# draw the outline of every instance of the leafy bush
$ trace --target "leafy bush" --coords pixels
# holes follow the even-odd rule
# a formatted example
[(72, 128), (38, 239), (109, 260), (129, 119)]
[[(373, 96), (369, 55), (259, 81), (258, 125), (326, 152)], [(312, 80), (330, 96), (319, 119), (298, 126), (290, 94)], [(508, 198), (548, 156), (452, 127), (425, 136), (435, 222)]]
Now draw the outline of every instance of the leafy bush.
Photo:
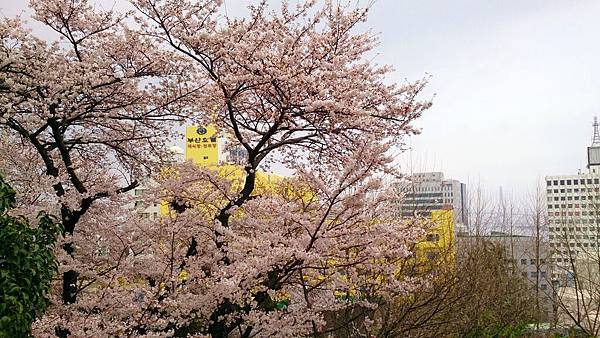
[(30, 336), (31, 325), (37, 316), (43, 312), (47, 304), (46, 294), (50, 286), (53, 275), (57, 269), (57, 262), (53, 252), (56, 237), (61, 231), (61, 227), (54, 217), (44, 212), (38, 213), (38, 226), (33, 228), (23, 216), (11, 216), (8, 212), (15, 204), (15, 192), (0, 176), (0, 337), (26, 337)]

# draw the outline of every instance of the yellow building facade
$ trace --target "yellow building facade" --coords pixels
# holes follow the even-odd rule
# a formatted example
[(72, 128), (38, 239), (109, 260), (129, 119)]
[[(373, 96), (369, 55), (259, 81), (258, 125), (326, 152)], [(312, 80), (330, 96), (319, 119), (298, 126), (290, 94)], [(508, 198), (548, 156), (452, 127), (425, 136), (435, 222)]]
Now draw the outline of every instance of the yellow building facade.
[(446, 209), (442, 210), (432, 210), (430, 218), (432, 225), (428, 230), (424, 239), (415, 245), (415, 255), (417, 262), (427, 265), (434, 264), (447, 264), (449, 268), (454, 266), (456, 253), (455, 250), (455, 230), (454, 211), (451, 209)]

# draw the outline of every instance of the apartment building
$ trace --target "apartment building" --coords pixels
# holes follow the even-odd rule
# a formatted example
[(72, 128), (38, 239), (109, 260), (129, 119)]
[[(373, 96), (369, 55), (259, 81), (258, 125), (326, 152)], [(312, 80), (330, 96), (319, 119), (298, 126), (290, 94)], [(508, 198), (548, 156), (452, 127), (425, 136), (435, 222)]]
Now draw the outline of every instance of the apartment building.
[(556, 267), (554, 277), (568, 283), (577, 265), (584, 261), (593, 260), (598, 261), (600, 248), (599, 236), (600, 231), (600, 138), (597, 119), (594, 119), (594, 134), (591, 145), (587, 149), (588, 158), (586, 171), (575, 174), (546, 176), (546, 197), (548, 221), (548, 233), (550, 244), (553, 249), (552, 260)]

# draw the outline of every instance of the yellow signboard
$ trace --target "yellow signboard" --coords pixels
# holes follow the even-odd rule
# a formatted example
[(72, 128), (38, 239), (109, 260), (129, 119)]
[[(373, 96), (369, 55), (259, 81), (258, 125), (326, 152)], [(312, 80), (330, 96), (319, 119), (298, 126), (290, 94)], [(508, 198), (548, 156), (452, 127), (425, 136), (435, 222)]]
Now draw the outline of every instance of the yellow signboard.
[(218, 165), (219, 161), (219, 151), (217, 139), (217, 131), (215, 126), (211, 124), (206, 126), (190, 126), (186, 128), (186, 160), (190, 160), (199, 165), (206, 166)]

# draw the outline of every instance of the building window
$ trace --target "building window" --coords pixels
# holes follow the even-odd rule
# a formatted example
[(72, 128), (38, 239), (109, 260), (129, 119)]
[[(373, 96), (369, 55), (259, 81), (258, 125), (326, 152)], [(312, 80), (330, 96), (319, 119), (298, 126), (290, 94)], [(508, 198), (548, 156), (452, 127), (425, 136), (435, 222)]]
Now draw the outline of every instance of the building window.
[(564, 185), (565, 184), (565, 180), (560, 180), (560, 185)]
[(566, 180), (567, 185), (571, 185), (571, 180)]
[(527, 264), (527, 260), (525, 259), (521, 259), (521, 263), (522, 265), (526, 265)]
[(426, 241), (432, 242), (436, 242), (439, 241), (440, 236), (438, 235), (440, 234), (427, 234), (426, 237)]
[(432, 251), (428, 251), (426, 255), (428, 260), (433, 260), (435, 259), (439, 256), (437, 252)]
[(549, 179), (547, 182), (547, 186), (551, 186), (551, 182), (552, 183)]

